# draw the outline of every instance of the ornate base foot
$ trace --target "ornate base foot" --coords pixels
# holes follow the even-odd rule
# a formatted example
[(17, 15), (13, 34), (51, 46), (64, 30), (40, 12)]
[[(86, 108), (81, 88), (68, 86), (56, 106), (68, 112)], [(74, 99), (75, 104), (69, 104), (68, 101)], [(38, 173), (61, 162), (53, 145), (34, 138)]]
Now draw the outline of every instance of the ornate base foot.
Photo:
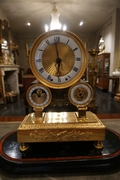
[(97, 149), (102, 149), (103, 147), (103, 143), (102, 145), (101, 141), (98, 141), (94, 143), (94, 147)]
[(29, 149), (29, 145), (24, 143), (22, 143), (20, 147), (20, 151), (24, 152), (25, 151)]

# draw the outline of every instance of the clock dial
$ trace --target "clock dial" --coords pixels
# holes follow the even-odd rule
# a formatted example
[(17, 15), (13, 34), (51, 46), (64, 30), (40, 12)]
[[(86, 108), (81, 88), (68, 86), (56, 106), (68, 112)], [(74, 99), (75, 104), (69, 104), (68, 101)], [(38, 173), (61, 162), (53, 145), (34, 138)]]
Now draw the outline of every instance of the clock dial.
[[(62, 43), (58, 43), (60, 44), (52, 44), (52, 45), (47, 47), (44, 52), (43, 55), (43, 64), (42, 62), (43, 67), (47, 73), (51, 75), (51, 77), (56, 78), (57, 81), (59, 76), (61, 79), (61, 81), (65, 81), (66, 75), (70, 72), (71, 72), (74, 66), (75, 62), (75, 57), (73, 52), (70, 47)], [(57, 48), (56, 54), (54, 53), (55, 54), (51, 53), (56, 50)], [(49, 54), (49, 56), (47, 56), (45, 55)], [(69, 58), (69, 62), (68, 60)], [(49, 58), (50, 57), (52, 58)], [(61, 78), (62, 77), (64, 78)]]
[(31, 86), (30, 86), (28, 90), (27, 89), (27, 93), (26, 95), (28, 103), (33, 107), (38, 108), (43, 108), (49, 105), (51, 101), (52, 96), (50, 91), (49, 88), (48, 88), (41, 84), (36, 84)]
[(71, 85), (79, 80), (83, 74), (86, 68), (86, 60), (87, 62), (86, 53), (84, 47), (80, 39), (74, 34), (68, 31), (54, 30), (56, 31), (51, 31), (47, 33), (42, 34), (35, 42), (33, 45), (30, 56), (30, 65), (33, 72), (33, 73), (40, 82), (47, 86), (51, 88), (65, 88), (71, 86)]
[(89, 84), (85, 83), (80, 82), (82, 83), (77, 83), (70, 88), (68, 94), (69, 99), (72, 104), (78, 107), (79, 106), (84, 106), (88, 105), (93, 97), (93, 90)]

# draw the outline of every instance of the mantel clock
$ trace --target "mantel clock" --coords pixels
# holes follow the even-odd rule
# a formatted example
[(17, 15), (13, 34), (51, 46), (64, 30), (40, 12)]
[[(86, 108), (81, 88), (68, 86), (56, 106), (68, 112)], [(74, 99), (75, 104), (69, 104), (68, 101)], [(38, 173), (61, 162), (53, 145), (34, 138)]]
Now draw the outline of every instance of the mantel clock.
[[(87, 66), (87, 54), (84, 46), (80, 38), (70, 31), (55, 30), (44, 33), (37, 38), (32, 47), (30, 54), (30, 66), (33, 73), (39, 83), (33, 85), (28, 89), (27, 94), (27, 99), (30, 105), (33, 106), (35, 112), (27, 115), (19, 127), (17, 133), (18, 142), (21, 142), (20, 150), (24, 151), (29, 147), (25, 145), (25, 143), (38, 142), (51, 142), (84, 141), (93, 141), (97, 142), (94, 146), (100, 150), (103, 146), (101, 142), (105, 137), (105, 127), (97, 117), (91, 112), (86, 112), (87, 106), (91, 100), (93, 96), (93, 90), (87, 82), (83, 82), (79, 79), (82, 77)], [(51, 102), (55, 96), (61, 105), (62, 100), (67, 100), (76, 108), (76, 112), (71, 110), (67, 111), (63, 107), (64, 111), (56, 111), (55, 107), (52, 107), (54, 111), (50, 112), (43, 109), (50, 104), (57, 104)], [(60, 92), (63, 92), (61, 96)], [(67, 105), (68, 103), (62, 103)], [(54, 97), (54, 92), (56, 94)]]

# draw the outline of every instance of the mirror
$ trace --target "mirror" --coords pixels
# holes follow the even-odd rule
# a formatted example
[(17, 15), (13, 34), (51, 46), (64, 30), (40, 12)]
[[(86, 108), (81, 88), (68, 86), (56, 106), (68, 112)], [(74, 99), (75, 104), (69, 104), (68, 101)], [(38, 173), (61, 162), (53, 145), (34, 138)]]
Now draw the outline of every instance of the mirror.
[(4, 20), (2, 23), (2, 49), (8, 50), (9, 51), (8, 47), (8, 43), (9, 37), (8, 38), (9, 32), (9, 30), (7, 21)]
[(0, 64), (7, 64), (5, 65), (9, 64), (13, 64), (13, 62), (11, 60), (11, 53), (10, 42), (11, 34), (10, 36), (11, 31), (10, 33), (10, 28), (7, 21), (5, 20), (0, 20)]
[(8, 54), (9, 56), (10, 54), (10, 45), (9, 47), (10, 43), (10, 36), (9, 38), (10, 29), (8, 25), (8, 23), (5, 19), (3, 22), (2, 20), (2, 49), (7, 49), (5, 50), (9, 52), (7, 52)]
[(3, 22), (2, 20), (2, 36), (7, 42), (9, 38), (8, 39), (9, 31), (8, 22), (4, 20)]

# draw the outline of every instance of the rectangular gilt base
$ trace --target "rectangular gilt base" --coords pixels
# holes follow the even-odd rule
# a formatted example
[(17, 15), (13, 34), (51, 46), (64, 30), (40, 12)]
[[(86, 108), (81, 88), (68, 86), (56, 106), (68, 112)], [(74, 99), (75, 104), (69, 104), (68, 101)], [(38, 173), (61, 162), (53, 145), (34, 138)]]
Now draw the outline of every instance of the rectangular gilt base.
[(54, 113), (47, 112), (49, 113), (44, 113), (42, 118), (35, 118), (35, 114), (34, 113), (28, 114), (20, 125), (17, 131), (17, 138), (18, 142), (25, 142), (23, 143), (32, 142), (57, 142), (78, 141), (100, 141), (105, 139), (105, 127), (98, 117), (94, 114), (93, 113), (88, 111), (87, 113), (86, 111), (86, 118), (78, 118), (76, 112), (62, 112), (58, 113), (52, 112)]

